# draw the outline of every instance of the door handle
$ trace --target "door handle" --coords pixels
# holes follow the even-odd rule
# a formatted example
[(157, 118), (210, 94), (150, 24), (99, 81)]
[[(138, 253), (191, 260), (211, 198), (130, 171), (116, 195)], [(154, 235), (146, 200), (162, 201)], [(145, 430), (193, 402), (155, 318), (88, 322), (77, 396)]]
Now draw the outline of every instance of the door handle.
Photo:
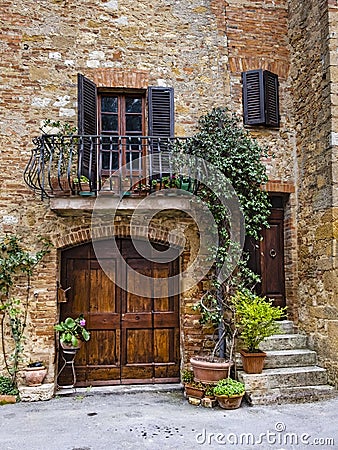
[(272, 258), (275, 258), (277, 255), (277, 251), (276, 253), (275, 249), (271, 249), (269, 253)]

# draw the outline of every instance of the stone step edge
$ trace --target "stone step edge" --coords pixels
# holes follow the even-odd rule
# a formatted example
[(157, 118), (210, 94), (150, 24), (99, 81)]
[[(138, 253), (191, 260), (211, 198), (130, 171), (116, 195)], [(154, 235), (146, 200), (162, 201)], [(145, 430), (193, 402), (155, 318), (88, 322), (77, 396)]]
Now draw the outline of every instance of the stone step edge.
[(293, 403), (297, 402), (300, 403), (304, 402), (325, 400), (330, 398), (334, 398), (338, 396), (338, 391), (331, 385), (327, 384), (323, 385), (297, 386), (281, 388), (274, 388), (267, 391), (253, 390), (255, 391), (246, 391), (245, 398), (248, 404), (252, 406), (257, 405), (262, 405), (284, 403)]
[(264, 341), (276, 339), (295, 339), (300, 337), (303, 338), (307, 338), (307, 336), (306, 334), (298, 333), (280, 333), (278, 334), (274, 334), (266, 338), (264, 338)]
[(271, 376), (280, 375), (293, 374), (307, 372), (312, 372), (312, 373), (316, 372), (325, 373), (326, 369), (318, 366), (316, 365), (313, 365), (309, 366), (301, 366), (293, 367), (279, 368), (263, 369), (262, 373), (258, 374), (249, 374), (245, 372), (240, 372), (246, 376), (255, 377)]

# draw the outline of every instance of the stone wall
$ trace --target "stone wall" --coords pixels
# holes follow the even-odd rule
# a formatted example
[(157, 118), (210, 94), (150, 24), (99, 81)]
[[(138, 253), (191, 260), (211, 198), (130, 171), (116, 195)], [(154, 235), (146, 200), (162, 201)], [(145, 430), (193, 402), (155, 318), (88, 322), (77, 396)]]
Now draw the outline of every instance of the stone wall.
[(336, 73), (337, 61), (335, 55), (337, 48), (337, 2), (315, 1), (304, 2), (290, 1), (289, 32), (291, 48), (291, 75), (296, 129), (297, 167), (297, 191), (298, 269), (299, 285), (298, 296), (299, 327), (309, 334), (311, 345), (318, 351), (320, 363), (329, 369), (331, 381), (337, 380), (338, 362), (337, 352), (338, 332), (338, 284), (336, 241), (337, 235), (337, 205), (336, 201), (337, 179), (336, 114), (336, 85), (338, 80)]

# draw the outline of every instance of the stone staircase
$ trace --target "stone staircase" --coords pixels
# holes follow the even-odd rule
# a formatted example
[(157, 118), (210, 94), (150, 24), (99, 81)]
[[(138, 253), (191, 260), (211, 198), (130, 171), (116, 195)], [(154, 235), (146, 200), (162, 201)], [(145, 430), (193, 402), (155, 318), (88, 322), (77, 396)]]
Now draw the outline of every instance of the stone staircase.
[(280, 321), (281, 333), (266, 339), (260, 344), (260, 349), (267, 353), (264, 368), (262, 374), (248, 374), (243, 371), (241, 366), (240, 357), (237, 358), (238, 364), (238, 379), (246, 385), (246, 399), (250, 405), (275, 404), (294, 402), (307, 402), (330, 398), (337, 396), (337, 391), (327, 384), (327, 374), (325, 369), (317, 366), (317, 353), (307, 348), (307, 336), (295, 333), (293, 321)]

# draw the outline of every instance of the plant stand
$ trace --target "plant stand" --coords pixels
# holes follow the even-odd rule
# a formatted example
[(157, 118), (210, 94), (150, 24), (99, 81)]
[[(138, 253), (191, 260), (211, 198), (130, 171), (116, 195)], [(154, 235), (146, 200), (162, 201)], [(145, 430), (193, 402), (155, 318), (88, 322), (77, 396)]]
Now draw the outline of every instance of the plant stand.
[(79, 349), (78, 347), (74, 348), (66, 348), (68, 349), (62, 348), (61, 351), (61, 355), (64, 362), (63, 365), (58, 373), (57, 378), (58, 379), (60, 375), (67, 366), (71, 368), (72, 374), (72, 379), (73, 383), (70, 385), (57, 385), (59, 389), (68, 388), (74, 388), (74, 387), (76, 383), (76, 375), (75, 371), (74, 362), (76, 355)]

